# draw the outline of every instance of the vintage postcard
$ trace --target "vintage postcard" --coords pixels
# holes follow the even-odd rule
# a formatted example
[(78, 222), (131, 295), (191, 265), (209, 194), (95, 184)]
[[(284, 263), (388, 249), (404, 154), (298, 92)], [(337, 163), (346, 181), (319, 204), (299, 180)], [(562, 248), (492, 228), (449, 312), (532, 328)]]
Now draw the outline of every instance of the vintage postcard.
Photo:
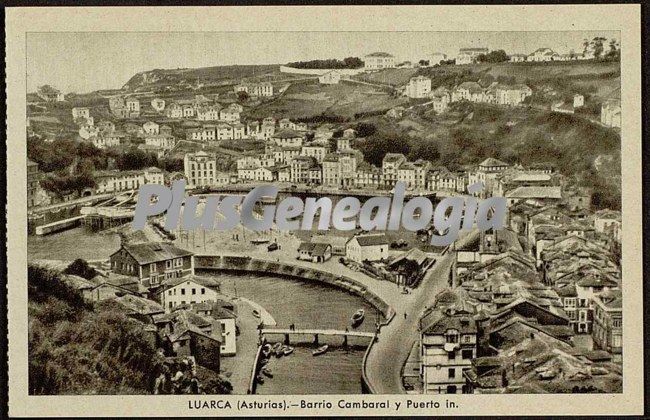
[(642, 414), (643, 406), (641, 176), (640, 7), (636, 5), (541, 6), (171, 7), (10, 8), (6, 12), (8, 231), (9, 410), (10, 416), (142, 416), (487, 415)]

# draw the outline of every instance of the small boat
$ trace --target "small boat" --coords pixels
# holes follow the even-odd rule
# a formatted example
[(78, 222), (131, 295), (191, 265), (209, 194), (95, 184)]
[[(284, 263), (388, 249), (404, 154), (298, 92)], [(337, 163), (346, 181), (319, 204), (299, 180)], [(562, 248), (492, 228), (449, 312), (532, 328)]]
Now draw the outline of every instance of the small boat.
[(261, 244), (269, 243), (270, 241), (270, 239), (258, 238), (257, 239), (253, 239), (252, 238), (251, 243), (256, 245)]
[(328, 351), (329, 346), (327, 345), (323, 345), (317, 349), (313, 351), (312, 350), (312, 355), (315, 356), (317, 356), (323, 354)]
[(264, 384), (264, 379), (262, 375), (258, 375), (256, 379), (259, 384)]
[(264, 359), (260, 359), (260, 366), (265, 366), (267, 363), (268, 365), (269, 359), (267, 358), (262, 358)]
[(265, 343), (262, 347), (262, 352), (266, 353), (270, 353), (271, 349), (272, 351), (272, 347), (269, 343)]
[(270, 369), (265, 367), (261, 370), (262, 374), (270, 378), (273, 378), (273, 374), (271, 370)]
[(283, 355), (287, 356), (294, 352), (294, 348), (290, 346), (283, 346), (282, 350), (283, 354)]
[(282, 344), (280, 343), (275, 343), (275, 345), (273, 347), (273, 352), (277, 358), (283, 355), (282, 350)]
[(261, 316), (259, 311), (255, 309), (252, 311), (253, 315), (257, 318), (260, 318)]
[(352, 316), (351, 321), (352, 327), (355, 328), (362, 324), (363, 320), (364, 322), (365, 313), (364, 309), (360, 309)]

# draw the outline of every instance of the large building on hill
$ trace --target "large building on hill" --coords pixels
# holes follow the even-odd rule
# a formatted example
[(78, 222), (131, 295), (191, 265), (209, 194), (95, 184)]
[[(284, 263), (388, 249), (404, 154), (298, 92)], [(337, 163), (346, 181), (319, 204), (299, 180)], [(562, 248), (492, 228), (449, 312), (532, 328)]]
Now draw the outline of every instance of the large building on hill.
[(391, 68), (395, 67), (395, 57), (389, 53), (383, 52), (376, 52), (369, 54), (364, 57), (364, 68), (367, 70), (377, 70), (382, 69)]

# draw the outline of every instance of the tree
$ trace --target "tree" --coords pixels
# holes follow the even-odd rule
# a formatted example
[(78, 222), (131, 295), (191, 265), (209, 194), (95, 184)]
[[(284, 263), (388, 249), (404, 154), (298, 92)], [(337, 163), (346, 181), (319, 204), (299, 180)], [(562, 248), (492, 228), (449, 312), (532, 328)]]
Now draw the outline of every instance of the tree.
[(604, 50), (604, 48), (603, 44), (606, 40), (606, 38), (602, 37), (594, 37), (590, 44), (595, 58), (597, 59), (600, 58)]
[(238, 100), (241, 102), (245, 102), (249, 100), (250, 99), (250, 95), (245, 91), (238, 91), (237, 94)]
[(357, 134), (358, 137), (367, 137), (372, 135), (376, 132), (376, 128), (374, 124), (362, 122), (361, 122), (356, 125), (355, 130)]
[(98, 274), (96, 270), (88, 264), (85, 260), (81, 259), (76, 259), (62, 272), (65, 274), (70, 274), (78, 276), (89, 280), (93, 278)]
[(491, 51), (486, 54), (479, 54), (477, 57), (477, 61), (479, 62), (496, 63), (508, 61), (508, 57), (505, 51), (501, 49), (502, 50), (497, 50)]

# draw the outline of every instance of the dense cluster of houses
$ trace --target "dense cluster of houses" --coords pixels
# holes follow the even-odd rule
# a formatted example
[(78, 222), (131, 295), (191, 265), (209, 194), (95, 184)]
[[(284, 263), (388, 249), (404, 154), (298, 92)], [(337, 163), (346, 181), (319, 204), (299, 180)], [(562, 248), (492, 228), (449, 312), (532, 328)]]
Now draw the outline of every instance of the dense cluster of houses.
[(194, 254), (166, 242), (148, 242), (124, 241), (119, 249), (112, 254), (106, 267), (97, 267), (98, 275), (90, 280), (71, 275), (64, 275), (63, 279), (82, 293), (85, 298), (94, 302), (113, 301), (129, 315), (145, 323), (151, 339), (165, 356), (174, 357), (190, 356), (201, 366), (219, 372), (221, 356), (234, 356), (237, 351), (237, 308), (229, 298), (220, 293), (220, 283), (211, 278), (199, 276), (194, 273)]
[(554, 187), (516, 186), (520, 182), (528, 183), (551, 182), (544, 172), (515, 173), (495, 161), (483, 163), (493, 189), (504, 191), (509, 200), (507, 229), (482, 233), (475, 241), (458, 246), (449, 279), (449, 288), (441, 293), (420, 320), (420, 373), (423, 393), (577, 392), (581, 387), (590, 386), (603, 392), (621, 392), (622, 321), (620, 251), (621, 239), (620, 212), (608, 211), (591, 212), (588, 197), (545, 194), (532, 198), (513, 193), (523, 188), (536, 190)]

